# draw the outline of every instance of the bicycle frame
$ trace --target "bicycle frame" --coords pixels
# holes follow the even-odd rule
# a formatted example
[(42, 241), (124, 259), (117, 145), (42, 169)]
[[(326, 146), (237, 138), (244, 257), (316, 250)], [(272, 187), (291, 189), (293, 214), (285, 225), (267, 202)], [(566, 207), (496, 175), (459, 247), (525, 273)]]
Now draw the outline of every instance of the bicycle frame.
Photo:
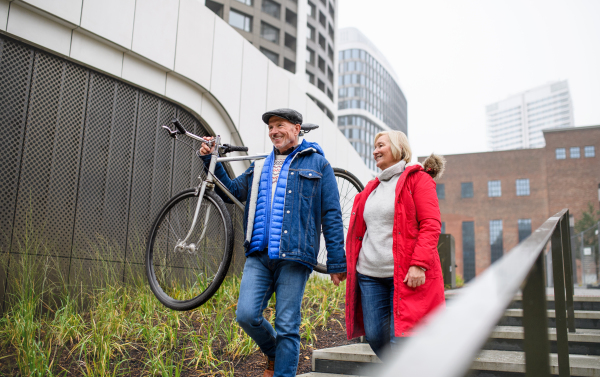
[[(244, 206), (228, 189), (214, 174), (215, 167), (217, 162), (226, 162), (250, 160), (257, 160), (266, 158), (269, 154), (260, 154), (249, 156), (219, 157), (216, 148), (212, 155), (206, 177), (196, 188), (196, 194), (199, 198), (189, 231), (184, 240), (180, 241), (176, 247), (177, 248), (182, 248), (187, 249), (191, 246), (186, 246), (187, 242), (195, 228), (206, 188), (213, 189), (215, 185), (222, 190), (222, 192), (230, 198), (235, 205), (242, 210), (244, 210)], [(204, 230), (198, 242), (203, 239), (205, 233), (207, 228), (206, 224), (209, 218), (210, 212), (208, 208), (205, 218)], [(207, 141), (204, 139), (188, 132), (186, 135), (196, 140), (206, 143)], [(215, 137), (215, 144), (220, 146), (220, 136)]]

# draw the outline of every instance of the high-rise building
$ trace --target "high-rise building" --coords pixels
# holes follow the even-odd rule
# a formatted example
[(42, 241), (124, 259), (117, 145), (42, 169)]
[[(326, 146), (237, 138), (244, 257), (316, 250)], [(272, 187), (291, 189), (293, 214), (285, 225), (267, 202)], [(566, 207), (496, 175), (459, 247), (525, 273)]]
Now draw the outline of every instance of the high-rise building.
[(305, 89), (306, 93), (330, 119), (334, 120), (335, 102), (335, 48), (337, 16), (336, 7), (336, 0), (205, 0), (205, 5), (232, 26), (275, 64), (294, 74), (301, 76), (312, 85), (306, 85)]
[(397, 75), (385, 57), (373, 43), (361, 32), (355, 28), (345, 28), (339, 30), (338, 75), (338, 127), (345, 135), (372, 171), (378, 171), (371, 154), (375, 135), (379, 132), (387, 130), (399, 130), (407, 134), (407, 102), (398, 82)]
[(567, 80), (551, 83), (520, 93), (486, 107), (486, 118), (489, 147), (494, 151), (501, 150), (533, 148), (539, 148), (545, 145), (542, 130), (569, 127), (574, 127), (573, 108)]

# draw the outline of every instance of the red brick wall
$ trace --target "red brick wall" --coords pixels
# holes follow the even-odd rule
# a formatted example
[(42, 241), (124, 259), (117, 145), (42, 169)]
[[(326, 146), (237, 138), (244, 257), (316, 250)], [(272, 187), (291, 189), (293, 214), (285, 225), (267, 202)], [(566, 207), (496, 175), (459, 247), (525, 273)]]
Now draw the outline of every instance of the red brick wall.
[[(569, 208), (570, 214), (574, 216), (576, 222), (588, 208), (588, 203), (592, 204), (596, 210), (599, 209), (598, 194), (598, 186), (600, 179), (600, 127), (583, 127), (566, 130), (546, 132), (544, 134), (546, 140), (545, 155), (547, 167), (547, 181), (550, 216), (564, 208)], [(555, 148), (565, 148), (567, 156), (565, 160), (557, 160), (555, 156)], [(595, 146), (595, 157), (591, 158), (584, 157), (584, 146)], [(570, 147), (580, 147), (580, 159), (575, 159), (570, 158)]]

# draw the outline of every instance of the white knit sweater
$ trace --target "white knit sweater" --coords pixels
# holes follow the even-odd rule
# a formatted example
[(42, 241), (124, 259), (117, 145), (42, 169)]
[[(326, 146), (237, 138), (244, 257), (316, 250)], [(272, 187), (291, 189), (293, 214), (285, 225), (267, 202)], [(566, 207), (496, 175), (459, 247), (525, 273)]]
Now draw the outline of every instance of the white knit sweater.
[(367, 228), (363, 241), (358, 260), (357, 267), (357, 271), (362, 274), (373, 277), (393, 277), (394, 268), (393, 249), (393, 245), (394, 201), (396, 185), (401, 174), (404, 170), (406, 164), (404, 160), (382, 171), (379, 176), (380, 183), (376, 189), (370, 194), (365, 204), (364, 214), (364, 218)]

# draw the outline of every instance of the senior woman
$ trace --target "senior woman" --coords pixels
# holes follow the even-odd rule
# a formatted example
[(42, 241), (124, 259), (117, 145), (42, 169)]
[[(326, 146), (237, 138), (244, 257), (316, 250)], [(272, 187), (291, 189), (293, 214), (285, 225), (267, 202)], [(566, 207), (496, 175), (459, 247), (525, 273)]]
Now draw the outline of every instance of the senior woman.
[(399, 131), (386, 131), (376, 135), (373, 155), (378, 167), (382, 171), (377, 178), (369, 182), (364, 190), (355, 197), (346, 244), (347, 249), (346, 322), (348, 339), (364, 335), (374, 352), (381, 358), (388, 344), (397, 342), (396, 337), (408, 337), (416, 323), (435, 308), (444, 304), (444, 288), (440, 261), (437, 249), (438, 240), (441, 228), (440, 213), (433, 177), (442, 175), (444, 163), (443, 157), (432, 155), (422, 164), (410, 164), (411, 150), (406, 135)]

